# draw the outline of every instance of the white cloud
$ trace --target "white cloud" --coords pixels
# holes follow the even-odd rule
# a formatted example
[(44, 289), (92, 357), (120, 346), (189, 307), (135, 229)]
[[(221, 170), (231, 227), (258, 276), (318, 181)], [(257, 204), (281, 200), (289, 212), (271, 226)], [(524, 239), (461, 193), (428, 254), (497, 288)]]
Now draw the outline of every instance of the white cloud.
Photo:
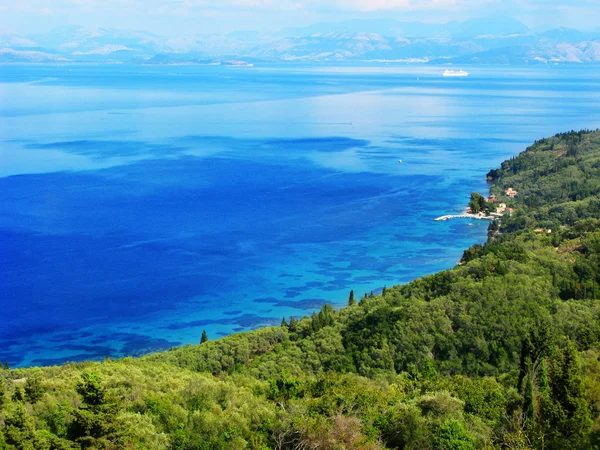
[[(64, 24), (73, 24), (88, 27), (108, 27), (146, 30), (171, 36), (187, 32), (225, 32), (243, 29), (252, 29), (262, 31), (275, 31), (285, 27), (306, 26), (317, 22), (342, 21), (349, 19), (387, 17), (405, 21), (444, 22), (494, 14), (502, 14), (514, 16), (524, 20), (529, 25), (548, 24), (552, 26), (597, 27), (596, 17), (600, 14), (600, 2), (596, 0), (352, 0), (0, 0), (0, 27), (33, 32)], [(52, 15), (52, 21), (42, 16)]]
[[(442, 9), (452, 8), (456, 6), (458, 0), (334, 0), (322, 1), (314, 0), (310, 2), (314, 7), (324, 6), (335, 7), (340, 10), (359, 11), (385, 11), (394, 10), (401, 11), (433, 8)], [(483, 0), (470, 0), (470, 5), (474, 6), (481, 3)]]
[(217, 9), (234, 8), (276, 10), (304, 9), (319, 10), (366, 11), (397, 10), (408, 10), (433, 7), (441, 8), (454, 6), (457, 0), (276, 0), (223, 0), (219, 1), (203, 0), (184, 0), (181, 5), (187, 7), (207, 7)]

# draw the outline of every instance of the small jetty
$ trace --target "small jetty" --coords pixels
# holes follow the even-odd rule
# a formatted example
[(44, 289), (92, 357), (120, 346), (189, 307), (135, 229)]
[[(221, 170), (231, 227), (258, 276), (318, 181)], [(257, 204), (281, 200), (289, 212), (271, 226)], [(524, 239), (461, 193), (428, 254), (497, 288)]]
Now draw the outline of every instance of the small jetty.
[(451, 215), (446, 215), (433, 219), (436, 221), (445, 221), (450, 219), (465, 218), (481, 220), (495, 220), (496, 218), (497, 217), (491, 216), (492, 215), (488, 216), (480, 214), (476, 214), (464, 213), (463, 214)]

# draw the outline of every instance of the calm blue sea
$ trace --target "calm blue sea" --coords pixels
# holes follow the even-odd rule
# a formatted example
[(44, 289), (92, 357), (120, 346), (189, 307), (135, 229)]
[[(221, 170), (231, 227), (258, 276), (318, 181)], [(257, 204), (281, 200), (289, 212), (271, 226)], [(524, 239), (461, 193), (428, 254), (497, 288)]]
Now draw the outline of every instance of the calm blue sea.
[(466, 247), (485, 240), (487, 224), (464, 220), (433, 222), (434, 217), (464, 209), (471, 191), (486, 192), (485, 173), (536, 139), (569, 129), (596, 128), (600, 125), (600, 70), (595, 67), (472, 67), (468, 78), (442, 78), (444, 68), (424, 66), (369, 67), (212, 67), (64, 66), (0, 65), (0, 361), (22, 366), (140, 354), (198, 341), (204, 328), (212, 339), (231, 333), (279, 323), (283, 316), (303, 316), (325, 304), (345, 305), (351, 288), (359, 295), (454, 266)]

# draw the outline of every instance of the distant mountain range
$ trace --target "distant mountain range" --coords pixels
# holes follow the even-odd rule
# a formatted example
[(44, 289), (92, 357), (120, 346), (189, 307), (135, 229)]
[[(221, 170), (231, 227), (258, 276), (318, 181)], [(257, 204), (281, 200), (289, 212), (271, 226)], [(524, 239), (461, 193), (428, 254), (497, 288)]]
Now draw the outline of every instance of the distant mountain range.
[(534, 32), (518, 20), (501, 16), (440, 24), (426, 24), (418, 22), (401, 22), (394, 20), (355, 20), (336, 23), (321, 23), (302, 28), (287, 28), (273, 34), (243, 31), (222, 35), (189, 35), (176, 38), (166, 38), (145, 32), (104, 29), (91, 30), (73, 26), (59, 27), (47, 33), (24, 36), (10, 34), (0, 35), (0, 62), (64, 63), (69, 62), (126, 62), (146, 64), (221, 64), (246, 65), (255, 62), (301, 61), (306, 62), (403, 62), (477, 64), (516, 64), (591, 63), (600, 62), (600, 33), (561, 28), (543, 32)]

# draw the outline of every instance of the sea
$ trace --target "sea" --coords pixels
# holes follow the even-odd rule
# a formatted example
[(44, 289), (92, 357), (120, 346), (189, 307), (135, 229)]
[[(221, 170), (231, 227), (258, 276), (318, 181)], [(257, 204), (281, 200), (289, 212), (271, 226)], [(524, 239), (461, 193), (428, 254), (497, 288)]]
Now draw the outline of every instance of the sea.
[(488, 66), (462, 67), (471, 74), (462, 78), (441, 77), (446, 67), (419, 65), (336, 66), (327, 65), (183, 66), (93, 65), (0, 65), (0, 360), (14, 366), (51, 365), (74, 361), (134, 356), (199, 342), (203, 329), (210, 339), (281, 323), (282, 317), (304, 317), (327, 303), (343, 308), (352, 289), (357, 297), (455, 266), (466, 248), (485, 241), (488, 222), (464, 219), (435, 222), (437, 216), (463, 211), (472, 192), (487, 193), (486, 173), (540, 138), (573, 129), (596, 128), (600, 125), (600, 67), (581, 65)]

